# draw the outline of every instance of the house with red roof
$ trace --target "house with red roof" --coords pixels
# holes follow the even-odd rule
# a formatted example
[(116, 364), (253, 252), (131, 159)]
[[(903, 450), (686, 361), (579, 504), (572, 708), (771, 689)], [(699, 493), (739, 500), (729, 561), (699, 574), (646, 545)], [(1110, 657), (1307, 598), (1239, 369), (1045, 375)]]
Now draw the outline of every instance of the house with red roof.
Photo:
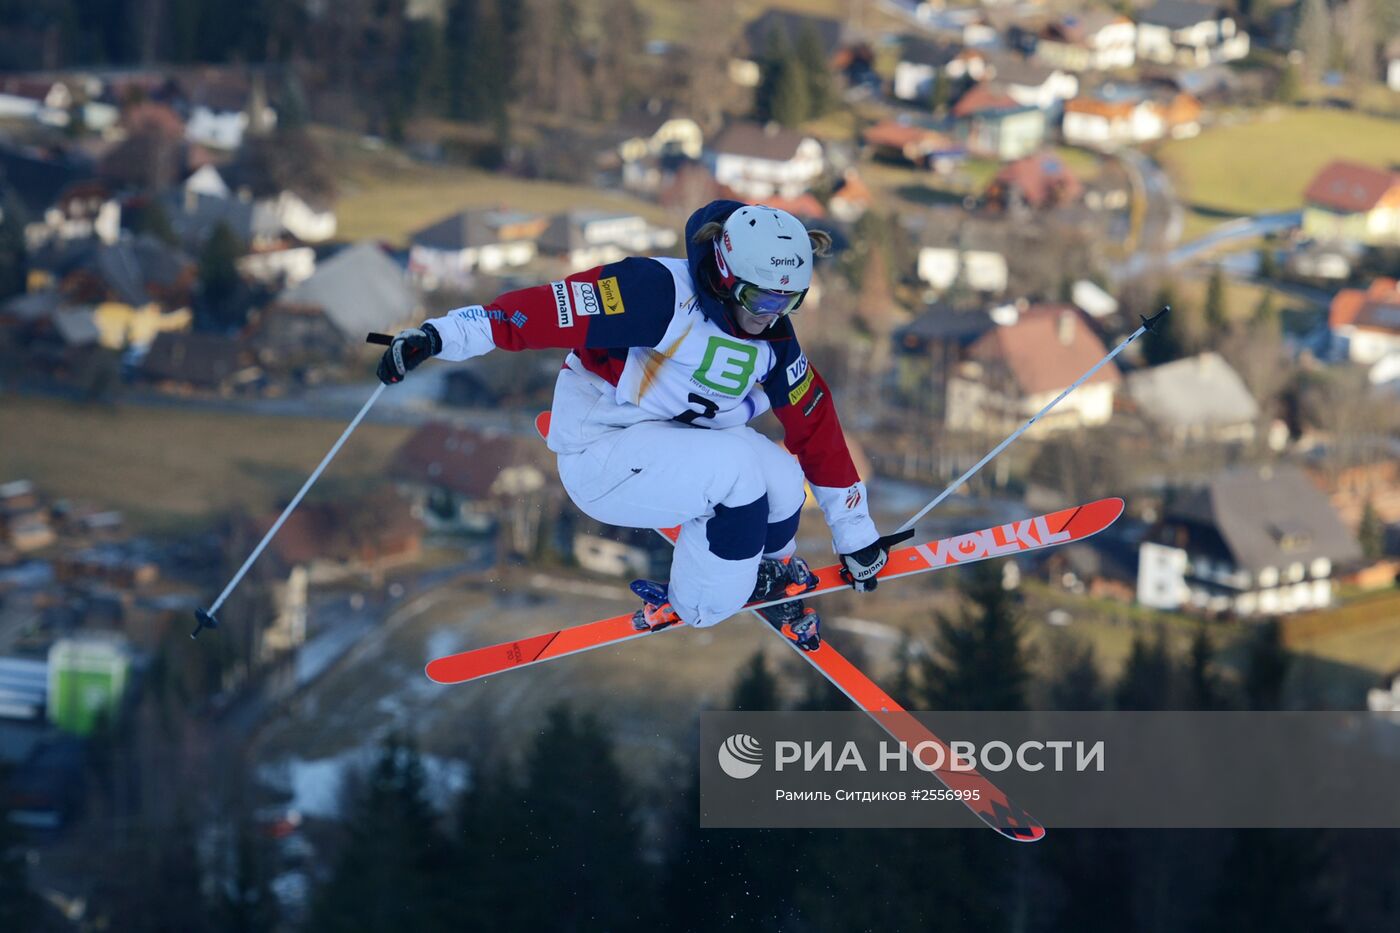
[(1016, 161), (1002, 167), (983, 194), (985, 204), (993, 210), (1008, 211), (1022, 209), (1041, 210), (1076, 203), (1084, 193), (1082, 183), (1055, 153), (1042, 152)]
[(843, 222), (852, 223), (859, 219), (874, 204), (874, 195), (854, 167), (850, 167), (844, 170), (829, 200), (830, 211), (832, 215)]
[(1200, 128), (1201, 103), (1190, 94), (1180, 93), (1167, 97), (1160, 97), (1144, 90), (1139, 93), (1120, 93), (1110, 99), (1096, 94), (1085, 94), (1066, 102), (1062, 124), (1062, 136), (1067, 143), (1107, 150), (1168, 137), (1183, 138), (1198, 135)]
[(1338, 348), (1352, 362), (1370, 366), (1393, 354), (1400, 354), (1400, 284), (1395, 279), (1381, 277), (1372, 281), (1367, 289), (1342, 289), (1334, 297), (1329, 308), (1328, 325)]
[[(1011, 324), (997, 327), (980, 337), (969, 349), (967, 355), (948, 382), (946, 426), (956, 429), (1001, 431), (1012, 429), (1039, 411), (1103, 357), (1108, 350), (1081, 312), (1072, 305), (1055, 303), (1031, 305)], [(1110, 420), (1122, 375), (1113, 363), (1108, 363), (1040, 422), (1043, 430), (1061, 430), (1103, 424)]]
[(1346, 160), (1335, 160), (1325, 166), (1312, 180), (1305, 191), (1302, 229), (1305, 234), (1320, 240), (1340, 240), (1372, 245), (1400, 245), (1400, 173)]
[(513, 548), (525, 552), (533, 543), (541, 515), (541, 496), (547, 492), (547, 475), (540, 465), (539, 445), (528, 445), (519, 439), (485, 434), (443, 422), (431, 422), (420, 427), (396, 452), (389, 471), (401, 492), (414, 504), (414, 513), (431, 529), (450, 529), (488, 532), (504, 520), (509, 521)]
[(862, 142), (875, 157), (891, 161), (906, 161), (917, 166), (941, 170), (949, 166), (940, 166), (940, 161), (950, 163), (961, 154), (962, 147), (949, 137), (937, 131), (914, 123), (891, 119), (885, 119), (864, 129), (861, 133)]

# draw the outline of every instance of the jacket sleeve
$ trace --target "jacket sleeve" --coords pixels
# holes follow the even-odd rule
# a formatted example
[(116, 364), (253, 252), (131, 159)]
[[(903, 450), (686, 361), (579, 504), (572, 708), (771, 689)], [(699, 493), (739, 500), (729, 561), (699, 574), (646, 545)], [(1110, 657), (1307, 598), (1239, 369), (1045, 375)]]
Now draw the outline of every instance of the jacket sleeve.
[(675, 312), (675, 282), (664, 265), (648, 258), (630, 258), (577, 273), (547, 284), (504, 293), (484, 305), (469, 305), (428, 321), (439, 333), (444, 344), (438, 357), (450, 361), (468, 360), (497, 348), (513, 351), (533, 349), (618, 349), (634, 347), (653, 347), (660, 342)]
[(808, 361), (794, 336), (790, 339), (773, 342), (776, 363), (764, 379), (764, 388), (773, 410), (784, 429), (786, 446), (797, 457), (811, 489), (832, 531), (834, 548), (837, 553), (850, 553), (872, 544), (880, 536), (869, 514), (866, 488), (859, 476), (846, 443), (829, 387)]

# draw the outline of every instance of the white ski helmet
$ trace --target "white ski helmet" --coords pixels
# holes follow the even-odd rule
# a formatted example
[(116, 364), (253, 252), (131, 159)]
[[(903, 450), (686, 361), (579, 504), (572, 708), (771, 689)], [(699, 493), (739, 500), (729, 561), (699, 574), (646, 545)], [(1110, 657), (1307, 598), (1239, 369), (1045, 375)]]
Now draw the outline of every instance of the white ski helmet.
[(722, 234), (714, 240), (715, 259), (720, 279), (728, 296), (756, 315), (785, 314), (799, 307), (811, 283), (813, 254), (806, 227), (792, 215), (784, 211), (760, 205), (740, 207), (724, 221)]

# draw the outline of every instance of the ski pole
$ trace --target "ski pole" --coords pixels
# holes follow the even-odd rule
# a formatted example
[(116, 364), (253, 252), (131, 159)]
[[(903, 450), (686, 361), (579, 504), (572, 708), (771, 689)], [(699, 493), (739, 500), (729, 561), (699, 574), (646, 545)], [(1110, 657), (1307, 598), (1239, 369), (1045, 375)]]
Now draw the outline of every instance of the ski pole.
[[(243, 578), (249, 569), (341, 448), (352, 433), (356, 429), (388, 385), (381, 383), (374, 391), (272, 526), (244, 562), (208, 610), (200, 609), (195, 610), (197, 625), (191, 636), (193, 640), (205, 628), (216, 629), (219, 624), (215, 614)], [(366, 341), (372, 343), (379, 343), (382, 335), (370, 334)]]
[(999, 444), (902, 525), (896, 534), (913, 527), (916, 522), (954, 492), (1030, 427), (1062, 401), (1145, 332), (1154, 331), (1156, 323), (1170, 311), (1170, 306), (1165, 306), (1150, 318), (1139, 315), (1142, 325), (1061, 393)]

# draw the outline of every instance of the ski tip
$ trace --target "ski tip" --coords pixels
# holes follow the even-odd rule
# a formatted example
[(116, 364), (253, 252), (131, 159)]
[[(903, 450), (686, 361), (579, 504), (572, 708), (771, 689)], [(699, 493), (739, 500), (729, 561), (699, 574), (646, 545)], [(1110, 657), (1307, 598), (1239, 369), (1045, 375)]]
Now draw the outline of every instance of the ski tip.
[(1001, 826), (995, 827), (1000, 834), (1013, 841), (1026, 843), (1039, 841), (1046, 837), (1046, 829), (1037, 823), (1030, 826), (1020, 827), (1005, 827)]

